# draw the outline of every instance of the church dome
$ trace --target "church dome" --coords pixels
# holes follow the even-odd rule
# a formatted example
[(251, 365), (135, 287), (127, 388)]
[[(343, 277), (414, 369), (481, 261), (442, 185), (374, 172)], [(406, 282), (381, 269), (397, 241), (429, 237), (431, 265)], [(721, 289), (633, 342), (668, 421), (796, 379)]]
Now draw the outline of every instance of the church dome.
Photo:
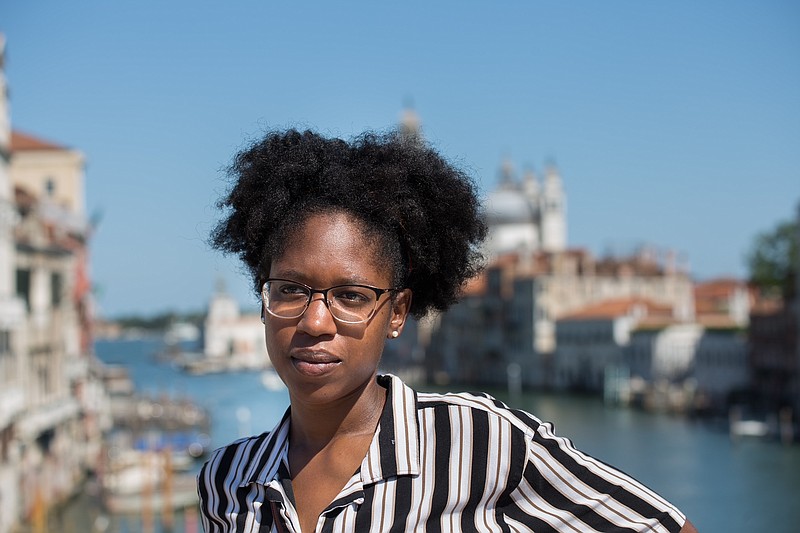
[(514, 223), (528, 223), (535, 222), (536, 218), (534, 207), (528, 198), (521, 191), (509, 188), (501, 188), (491, 193), (487, 198), (485, 204), (485, 211), (487, 219), (487, 223), (490, 225)]

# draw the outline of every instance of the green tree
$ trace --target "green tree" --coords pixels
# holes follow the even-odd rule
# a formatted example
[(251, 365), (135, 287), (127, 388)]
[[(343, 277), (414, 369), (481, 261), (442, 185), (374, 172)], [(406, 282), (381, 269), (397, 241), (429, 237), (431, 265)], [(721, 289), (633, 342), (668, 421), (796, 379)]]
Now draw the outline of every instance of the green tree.
[(750, 280), (765, 296), (781, 296), (787, 301), (791, 300), (797, 293), (797, 274), (800, 267), (800, 256), (798, 240), (800, 240), (800, 229), (796, 222), (781, 222), (773, 230), (757, 235), (747, 258), (747, 263), (750, 275)]

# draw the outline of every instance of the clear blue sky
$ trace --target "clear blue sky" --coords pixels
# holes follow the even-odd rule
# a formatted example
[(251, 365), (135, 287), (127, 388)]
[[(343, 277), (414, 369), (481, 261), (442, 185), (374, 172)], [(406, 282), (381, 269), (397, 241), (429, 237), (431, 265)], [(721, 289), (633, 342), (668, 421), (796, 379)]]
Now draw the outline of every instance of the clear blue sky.
[(498, 166), (507, 155), (518, 169), (556, 160), (568, 195), (568, 237), (571, 246), (584, 246), (599, 254), (607, 249), (628, 250), (643, 242), (686, 253), (696, 278), (746, 274), (743, 258), (755, 235), (793, 216), (800, 199), (800, 3), (792, 1), (741, 1), (487, 2), (467, 1), (339, 2), (197, 1), (4, 1), (0, 7), (0, 30), (8, 36), (7, 66), (14, 128), (79, 149), (87, 155), (87, 198), (90, 211), (102, 211), (104, 217), (92, 243), (93, 273), (102, 314), (204, 309), (217, 278), (225, 278), (229, 288), (245, 304), (257, 305), (237, 264), (210, 250), (204, 241), (217, 216), (214, 203), (225, 188), (223, 171), (235, 150), (267, 127), (309, 127), (347, 137), (366, 129), (386, 129), (396, 124), (405, 101), (412, 99), (428, 139), (448, 157), (470, 170), (486, 193), (496, 184)]

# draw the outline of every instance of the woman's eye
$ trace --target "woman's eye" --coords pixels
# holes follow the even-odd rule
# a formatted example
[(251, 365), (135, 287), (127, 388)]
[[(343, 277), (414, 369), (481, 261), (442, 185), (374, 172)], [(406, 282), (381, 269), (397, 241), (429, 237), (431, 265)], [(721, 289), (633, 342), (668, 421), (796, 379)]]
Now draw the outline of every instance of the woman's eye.
[(300, 285), (292, 284), (286, 284), (281, 286), (279, 290), (280, 294), (287, 296), (292, 296), (301, 295), (306, 296), (307, 292), (306, 288)]
[(344, 291), (336, 294), (336, 299), (350, 303), (364, 303), (368, 302), (369, 298), (364, 294), (360, 292), (356, 291)]

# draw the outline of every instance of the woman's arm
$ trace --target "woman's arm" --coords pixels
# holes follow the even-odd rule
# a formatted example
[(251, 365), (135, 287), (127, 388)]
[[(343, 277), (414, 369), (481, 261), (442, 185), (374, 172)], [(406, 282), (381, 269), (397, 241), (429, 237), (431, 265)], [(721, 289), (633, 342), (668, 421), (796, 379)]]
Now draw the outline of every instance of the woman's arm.
[(691, 522), (687, 519), (684, 524), (680, 531), (680, 533), (698, 533), (698, 531)]
[(634, 531), (653, 531), (659, 523), (662, 530), (683, 533), (697, 533), (696, 529), (679, 510), (654, 492), (630, 476), (575, 449), (571, 441), (557, 436), (553, 433), (551, 424), (540, 422), (531, 415), (532, 424), (538, 424), (526, 438), (527, 452), (523, 475), (512, 499), (520, 503), (516, 512), (521, 513), (528, 509), (532, 519), (547, 521), (550, 527), (577, 530), (587, 529), (589, 525), (598, 531), (622, 529)]

